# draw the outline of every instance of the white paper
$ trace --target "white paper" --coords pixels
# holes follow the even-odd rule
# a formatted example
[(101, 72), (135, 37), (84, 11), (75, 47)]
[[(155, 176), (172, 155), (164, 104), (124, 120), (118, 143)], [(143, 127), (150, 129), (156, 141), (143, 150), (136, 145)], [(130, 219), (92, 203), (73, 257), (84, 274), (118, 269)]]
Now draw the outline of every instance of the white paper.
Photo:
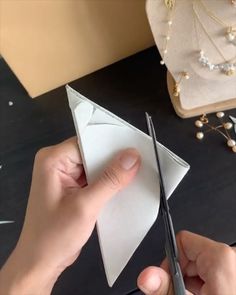
[[(127, 187), (110, 200), (102, 211), (97, 222), (97, 227), (101, 252), (105, 270), (109, 286), (112, 286), (157, 218), (159, 207), (159, 184), (157, 174), (156, 162), (151, 138), (147, 135), (133, 126), (91, 101), (74, 90), (70, 87), (66, 85), (69, 103), (71, 108), (78, 139), (88, 183), (91, 183), (102, 171), (115, 154), (123, 149), (132, 147), (137, 149), (141, 155), (142, 159), (142, 165), (134, 181)], [(158, 147), (166, 192), (169, 197), (190, 168), (188, 164), (159, 143)]]

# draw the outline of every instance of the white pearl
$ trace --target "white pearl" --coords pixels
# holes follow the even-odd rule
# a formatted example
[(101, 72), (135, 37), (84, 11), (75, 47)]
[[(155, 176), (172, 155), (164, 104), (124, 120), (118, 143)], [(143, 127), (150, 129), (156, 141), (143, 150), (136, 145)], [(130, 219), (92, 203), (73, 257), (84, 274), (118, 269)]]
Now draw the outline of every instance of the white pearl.
[(225, 114), (223, 113), (225, 112), (217, 112), (216, 115), (218, 118), (223, 118)]
[(236, 37), (235, 34), (231, 33), (228, 33), (227, 36), (228, 41), (233, 41), (235, 38)]
[(236, 146), (233, 146), (232, 149), (233, 152), (236, 153)]
[(165, 63), (164, 60), (161, 60), (160, 63), (162, 65), (166, 64)]
[(230, 147), (232, 147), (236, 145), (236, 142), (234, 140), (230, 139), (227, 141), (227, 145)]
[(184, 77), (186, 80), (190, 79), (190, 77), (188, 73), (186, 73), (185, 72)]
[(163, 52), (165, 55), (167, 53), (167, 49), (166, 48)]
[(170, 26), (172, 25), (172, 21), (170, 19), (168, 22), (169, 27)]
[(224, 128), (227, 129), (227, 130), (232, 128), (233, 126), (234, 125), (230, 122), (226, 122), (224, 125)]
[(13, 106), (13, 102), (11, 101), (9, 101), (8, 104), (9, 106)]
[(170, 36), (166, 36), (166, 40), (170, 40)]
[(202, 50), (200, 50), (200, 55), (203, 56), (204, 55), (204, 51)]
[(196, 134), (196, 138), (200, 140), (204, 138), (204, 133), (202, 132), (197, 132)]
[(0, 171), (2, 169), (2, 165), (0, 163)]
[(203, 127), (203, 123), (199, 120), (198, 120), (196, 121), (195, 122), (195, 126), (200, 128)]

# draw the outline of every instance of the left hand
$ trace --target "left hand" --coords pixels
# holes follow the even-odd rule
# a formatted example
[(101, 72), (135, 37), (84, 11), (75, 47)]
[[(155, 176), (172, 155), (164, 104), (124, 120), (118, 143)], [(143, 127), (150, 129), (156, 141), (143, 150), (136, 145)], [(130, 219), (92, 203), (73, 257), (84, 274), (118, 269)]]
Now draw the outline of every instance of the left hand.
[(23, 295), (50, 294), (54, 284), (58, 277), (64, 269), (74, 262), (93, 231), (98, 214), (107, 201), (134, 178), (140, 166), (140, 158), (138, 152), (133, 149), (128, 149), (119, 153), (111, 162), (95, 182), (87, 186), (76, 138), (72, 138), (60, 144), (40, 150), (36, 156), (28, 205), (23, 229), (16, 247), (0, 273), (0, 295)]

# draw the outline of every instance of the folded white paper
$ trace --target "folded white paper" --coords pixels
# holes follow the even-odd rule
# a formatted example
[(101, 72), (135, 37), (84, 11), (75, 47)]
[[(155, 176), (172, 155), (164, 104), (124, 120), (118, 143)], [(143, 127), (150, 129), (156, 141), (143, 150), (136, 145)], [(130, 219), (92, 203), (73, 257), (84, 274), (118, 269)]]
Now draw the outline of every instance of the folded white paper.
[[(66, 85), (69, 103), (73, 117), (88, 183), (93, 181), (117, 152), (123, 149), (131, 147), (136, 148), (142, 156), (142, 162), (140, 170), (134, 181), (127, 187), (110, 200), (102, 211), (97, 222), (97, 228), (102, 256), (105, 270), (109, 286), (112, 286), (157, 218), (159, 207), (159, 186), (156, 163), (152, 141), (150, 137), (144, 133), (100, 106), (91, 101), (74, 90), (70, 87)], [(163, 174), (165, 189), (168, 197), (170, 196), (189, 169), (189, 165), (158, 142), (158, 147)]]

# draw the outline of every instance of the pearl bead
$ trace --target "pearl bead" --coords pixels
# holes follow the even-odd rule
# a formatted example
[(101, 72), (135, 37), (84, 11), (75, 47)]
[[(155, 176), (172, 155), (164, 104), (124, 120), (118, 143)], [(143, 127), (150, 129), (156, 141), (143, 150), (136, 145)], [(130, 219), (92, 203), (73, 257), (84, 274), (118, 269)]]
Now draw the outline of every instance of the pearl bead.
[(236, 145), (236, 142), (234, 140), (230, 139), (227, 141), (227, 145), (230, 147), (232, 147)]
[(13, 102), (11, 101), (9, 101), (8, 104), (9, 106), (13, 106)]
[(198, 120), (196, 121), (195, 122), (195, 126), (200, 128), (203, 127), (203, 123), (199, 120)]
[(236, 146), (233, 146), (232, 149), (233, 152), (236, 153)]
[(216, 115), (218, 118), (223, 118), (225, 114), (223, 113), (225, 112), (217, 112)]
[(227, 40), (229, 41), (233, 41), (234, 40), (236, 36), (232, 33), (228, 33), (227, 36)]
[(162, 65), (166, 64), (165, 63), (164, 60), (161, 60), (160, 63)]
[(186, 72), (183, 74), (185, 79), (187, 80), (191, 78), (190, 77), (188, 73)]
[(166, 36), (166, 40), (170, 40), (170, 36)]
[(224, 128), (227, 129), (227, 130), (232, 128), (233, 126), (234, 125), (230, 122), (226, 122), (224, 125)]
[(196, 138), (200, 140), (204, 138), (204, 133), (202, 132), (197, 132), (196, 134)]
[(200, 55), (203, 56), (204, 55), (204, 51), (202, 50), (200, 50)]
[(167, 49), (166, 48), (163, 52), (165, 55), (167, 53)]
[(169, 27), (170, 26), (172, 25), (172, 21), (170, 19), (168, 22)]

